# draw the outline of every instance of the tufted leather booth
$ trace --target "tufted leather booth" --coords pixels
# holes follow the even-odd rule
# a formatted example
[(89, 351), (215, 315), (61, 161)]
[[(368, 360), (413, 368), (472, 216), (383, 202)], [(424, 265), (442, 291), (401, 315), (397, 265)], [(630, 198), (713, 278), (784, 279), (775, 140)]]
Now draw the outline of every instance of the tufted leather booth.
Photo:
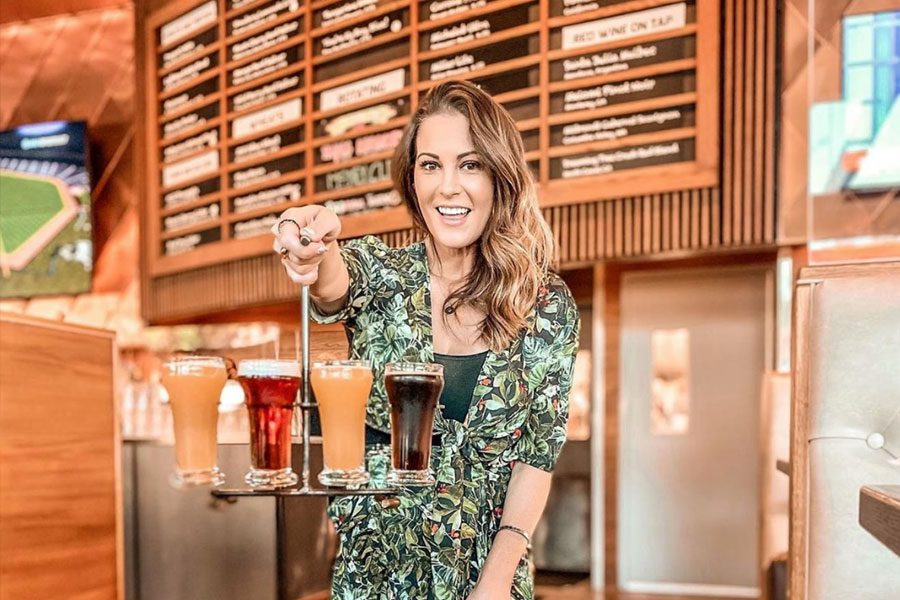
[(900, 600), (900, 559), (858, 525), (858, 494), (864, 484), (900, 484), (900, 288), (900, 263), (821, 267), (802, 270), (795, 295), (794, 372), (792, 387), (790, 594), (791, 600)]

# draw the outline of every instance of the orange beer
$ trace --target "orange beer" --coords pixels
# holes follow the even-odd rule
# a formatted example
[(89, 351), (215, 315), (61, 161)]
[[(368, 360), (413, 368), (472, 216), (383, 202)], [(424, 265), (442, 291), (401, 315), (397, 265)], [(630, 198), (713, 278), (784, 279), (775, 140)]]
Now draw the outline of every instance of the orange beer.
[(364, 467), (365, 447), (365, 425), (366, 405), (373, 381), (372, 371), (366, 361), (347, 361), (315, 362), (310, 371), (310, 380), (318, 405), (321, 424), (324, 461), (324, 469), (318, 478), (324, 486), (356, 486), (368, 482), (369, 476)]
[(217, 437), (218, 407), (221, 393), (227, 379), (225, 363), (222, 358), (205, 356), (186, 356), (174, 358), (164, 363), (161, 375), (162, 384), (167, 390), (173, 417), (176, 469), (173, 480), (176, 486), (205, 485), (219, 485), (224, 482), (224, 476), (217, 467)]

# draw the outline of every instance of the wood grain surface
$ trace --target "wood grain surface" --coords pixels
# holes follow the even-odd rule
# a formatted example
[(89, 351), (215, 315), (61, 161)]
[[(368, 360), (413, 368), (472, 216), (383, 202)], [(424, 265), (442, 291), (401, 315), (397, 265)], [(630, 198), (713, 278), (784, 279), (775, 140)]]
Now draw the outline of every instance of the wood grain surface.
[(114, 338), (110, 332), (4, 314), (0, 320), (0, 450), (0, 600), (43, 600), (62, 597), (81, 600), (113, 600), (122, 598), (118, 428), (113, 392)]

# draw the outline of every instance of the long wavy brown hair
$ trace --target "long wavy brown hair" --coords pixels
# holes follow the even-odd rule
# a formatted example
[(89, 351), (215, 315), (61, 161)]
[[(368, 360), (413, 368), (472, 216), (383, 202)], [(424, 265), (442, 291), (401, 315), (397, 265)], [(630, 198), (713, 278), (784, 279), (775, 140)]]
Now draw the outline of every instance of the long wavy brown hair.
[(535, 185), (525, 159), (523, 141), (511, 115), (486, 93), (472, 83), (452, 80), (438, 84), (424, 97), (406, 129), (392, 161), (392, 179), (417, 227), (428, 234), (427, 226), (417, 200), (414, 184), (414, 171), (417, 152), (416, 143), (419, 127), (431, 115), (459, 113), (467, 119), (474, 147), (493, 180), (493, 207), (484, 230), (477, 244), (473, 268), (458, 288), (447, 297), (444, 308), (470, 306), (485, 314), (480, 327), (482, 341), (495, 352), (505, 348), (525, 325), (553, 260), (553, 236), (539, 209)]

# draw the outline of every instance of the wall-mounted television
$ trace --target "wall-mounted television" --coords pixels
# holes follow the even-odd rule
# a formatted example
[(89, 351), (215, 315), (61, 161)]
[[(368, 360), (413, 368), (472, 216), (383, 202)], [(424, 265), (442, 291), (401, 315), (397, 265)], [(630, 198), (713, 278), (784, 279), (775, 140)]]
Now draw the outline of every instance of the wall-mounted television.
[(84, 293), (90, 290), (93, 259), (91, 205), (86, 127), (84, 122), (49, 122), (22, 126), (0, 133), (0, 298), (23, 298), (35, 296)]

